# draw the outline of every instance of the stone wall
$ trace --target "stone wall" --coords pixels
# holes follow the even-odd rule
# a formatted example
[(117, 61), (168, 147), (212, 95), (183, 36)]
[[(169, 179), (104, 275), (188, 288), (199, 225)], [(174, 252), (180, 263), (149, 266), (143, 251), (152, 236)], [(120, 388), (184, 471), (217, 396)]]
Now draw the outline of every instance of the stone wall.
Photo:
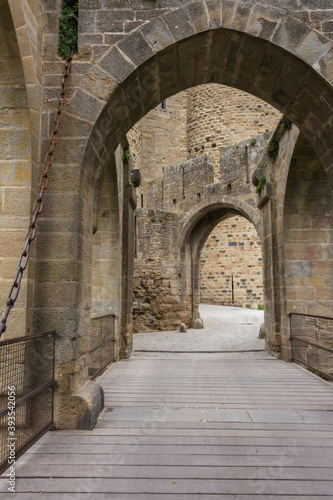
[(242, 217), (233, 217), (219, 223), (209, 236), (201, 253), (200, 266), (200, 303), (227, 305), (254, 307), (258, 305), (263, 306), (262, 260), (260, 240), (254, 226), (249, 221)]
[(172, 330), (177, 328), (182, 320), (190, 325), (190, 313), (186, 308), (186, 304), (182, 303), (179, 289), (178, 250), (177, 246), (178, 230), (178, 215), (158, 210), (136, 209), (136, 234), (141, 236), (136, 240), (136, 250), (134, 276), (133, 331)]
[(172, 165), (176, 164), (187, 159), (187, 121), (186, 92), (183, 92), (169, 98), (163, 102), (163, 108), (159, 105), (148, 113), (127, 135), (134, 162), (134, 168), (141, 168), (142, 182), (141, 186), (137, 190), (139, 205), (145, 208), (150, 206), (147, 193), (148, 183), (161, 177), (165, 169)]
[[(23, 250), (26, 231), (29, 223), (31, 167), (30, 127), (27, 96), (23, 70), (15, 32), (7, 0), (0, 0), (0, 43), (1, 47), (0, 60), (0, 285), (0, 295), (1, 311), (4, 307), (9, 290), (16, 273), (18, 258)], [(9, 318), (6, 337), (16, 337), (26, 334), (26, 316), (27, 308), (32, 306), (31, 302), (27, 304), (27, 286), (26, 273), (16, 305)]]
[[(97, 60), (106, 52), (108, 48), (119, 42), (125, 43), (127, 35), (135, 29), (148, 23), (148, 21), (179, 7), (179, 0), (163, 0), (156, 2), (149, 0), (133, 0), (129, 1), (111, 0), (80, 0), (80, 35), (79, 42), (81, 51), (89, 50), (93, 61)], [(331, 0), (312, 0), (304, 2), (279, 2), (278, 7), (286, 9), (292, 16), (333, 39), (333, 12)], [(224, 16), (230, 20), (234, 18), (234, 10), (238, 7), (237, 2), (229, 2), (223, 6)], [(277, 7), (277, 0), (265, 0), (267, 6)], [(213, 2), (209, 2), (211, 8), (215, 6)], [(195, 7), (191, 11), (191, 15), (196, 11)], [(190, 23), (192, 18), (188, 15)], [(171, 13), (170, 19), (174, 20)], [(273, 17), (271, 23), (275, 22)], [(268, 24), (268, 20), (263, 21)], [(190, 2), (181, 2), (185, 4)]]
[(190, 159), (205, 153), (213, 154), (216, 171), (216, 180), (219, 181), (219, 172), (220, 150), (243, 140), (249, 140), (254, 137), (269, 131), (273, 131), (281, 116), (279, 112), (263, 101), (251, 95), (234, 88), (216, 84), (209, 84), (191, 88), (187, 92), (188, 122), (188, 154)]
[(158, 209), (162, 209), (168, 212), (174, 212), (182, 215), (190, 208), (200, 201), (206, 185), (213, 183), (214, 178), (214, 174), (212, 158), (206, 154), (202, 156), (188, 161), (165, 168), (163, 177), (148, 184), (148, 188), (147, 192), (148, 198), (147, 203), (149, 208)]

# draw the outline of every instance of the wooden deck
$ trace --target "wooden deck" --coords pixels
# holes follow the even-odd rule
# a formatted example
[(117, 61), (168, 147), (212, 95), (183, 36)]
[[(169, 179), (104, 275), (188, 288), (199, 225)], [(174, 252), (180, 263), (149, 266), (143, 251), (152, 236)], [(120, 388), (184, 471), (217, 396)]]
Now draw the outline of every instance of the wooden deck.
[(295, 365), (278, 361), (263, 352), (249, 358), (244, 355), (170, 355), (163, 358), (138, 356), (113, 365), (100, 379), (106, 394), (106, 411), (94, 431), (63, 431), (49, 432), (17, 462), (17, 494), (6, 493), (5, 477), (0, 479), (1, 498), (55, 500), (102, 499), (133, 500), (204, 500), (219, 498), (226, 500), (263, 499), (308, 500), (318, 498), (333, 499), (333, 386)]

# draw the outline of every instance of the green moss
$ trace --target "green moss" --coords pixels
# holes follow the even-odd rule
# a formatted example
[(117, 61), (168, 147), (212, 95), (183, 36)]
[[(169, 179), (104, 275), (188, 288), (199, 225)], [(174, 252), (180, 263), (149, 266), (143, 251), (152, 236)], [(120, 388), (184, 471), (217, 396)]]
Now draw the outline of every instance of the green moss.
[(259, 180), (258, 184), (256, 188), (256, 193), (259, 193), (263, 188), (266, 184), (266, 176), (264, 175), (262, 175)]
[(279, 148), (279, 143), (277, 140), (273, 139), (268, 143), (266, 150), (267, 155), (271, 158), (274, 159), (275, 159), (278, 154)]
[(62, 3), (62, 12), (59, 21), (59, 40), (58, 53), (60, 57), (65, 58), (70, 56), (71, 52), (77, 50), (78, 30), (78, 3), (74, 4), (74, 6), (67, 5), (66, 3)]

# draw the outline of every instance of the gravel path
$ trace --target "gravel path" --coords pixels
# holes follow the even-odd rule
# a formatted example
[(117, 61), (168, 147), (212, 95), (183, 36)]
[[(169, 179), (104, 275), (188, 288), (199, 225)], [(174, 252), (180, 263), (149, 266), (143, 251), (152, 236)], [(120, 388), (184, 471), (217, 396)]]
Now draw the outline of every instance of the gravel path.
[(233, 307), (201, 304), (200, 307), (200, 313), (205, 325), (205, 329), (190, 329), (185, 333), (181, 333), (177, 331), (167, 332), (160, 332), (138, 333), (134, 335), (134, 351), (173, 352), (213, 352), (230, 351), (235, 352), (264, 350), (264, 340), (258, 339), (259, 329), (264, 320), (264, 312), (259, 310), (255, 310)]

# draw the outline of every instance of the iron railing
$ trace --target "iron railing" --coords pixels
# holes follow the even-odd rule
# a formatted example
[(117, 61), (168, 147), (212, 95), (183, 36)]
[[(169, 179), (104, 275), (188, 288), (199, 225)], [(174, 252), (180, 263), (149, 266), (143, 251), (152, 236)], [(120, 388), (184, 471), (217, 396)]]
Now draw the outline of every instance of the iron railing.
[(297, 313), (290, 313), (290, 331), (293, 361), (305, 366), (323, 376), (324, 378), (333, 380), (333, 318), (329, 317)]
[(0, 474), (7, 469), (10, 464), (20, 456), (48, 430), (53, 426), (54, 378), (55, 341), (55, 332), (46, 332), (24, 337), (17, 338), (0, 342)]
[(113, 314), (106, 315), (95, 317), (91, 319), (89, 362), (89, 378), (92, 379), (98, 376), (102, 372), (105, 367), (114, 361), (115, 324), (115, 315)]

